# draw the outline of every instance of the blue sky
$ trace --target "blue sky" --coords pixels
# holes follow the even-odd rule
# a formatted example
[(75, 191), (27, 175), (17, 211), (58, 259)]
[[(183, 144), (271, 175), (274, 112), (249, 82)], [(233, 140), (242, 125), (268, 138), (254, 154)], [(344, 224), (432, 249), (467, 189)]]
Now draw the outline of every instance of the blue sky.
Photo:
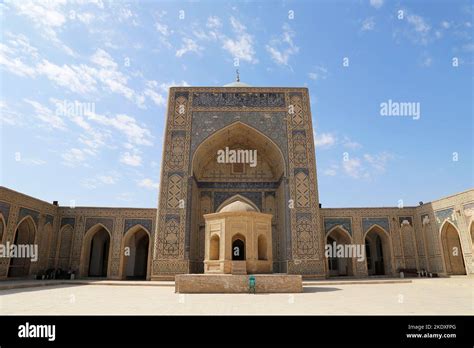
[[(309, 88), (315, 136), (320, 202), (327, 207), (397, 206), (401, 199), (406, 206), (429, 201), (473, 187), (473, 60), (474, 44), (472, 40), (473, 7), (470, 1), (395, 1), (373, 0), (343, 1), (139, 1), (5, 1), (0, 2), (1, 35), (0, 58), (1, 90), (1, 185), (47, 201), (58, 200), (61, 205), (104, 206), (156, 207), (168, 86), (174, 85), (221, 86), (235, 79), (234, 63), (238, 60), (242, 81), (254, 86), (289, 86)], [(420, 103), (420, 117), (380, 115), (380, 104), (387, 101)], [(58, 105), (72, 105), (76, 102), (95, 108), (88, 111), (62, 112)]]

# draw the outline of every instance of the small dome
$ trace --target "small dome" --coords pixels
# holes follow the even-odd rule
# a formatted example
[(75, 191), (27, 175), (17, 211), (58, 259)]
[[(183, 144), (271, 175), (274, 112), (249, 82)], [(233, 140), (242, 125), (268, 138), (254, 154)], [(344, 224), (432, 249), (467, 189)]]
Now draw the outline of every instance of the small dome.
[(254, 212), (257, 210), (256, 209), (247, 203), (238, 200), (236, 201), (231, 203), (222, 208), (219, 212)]
[(251, 86), (245, 83), (238, 81), (234, 81), (234, 82), (224, 85), (224, 87), (251, 87)]

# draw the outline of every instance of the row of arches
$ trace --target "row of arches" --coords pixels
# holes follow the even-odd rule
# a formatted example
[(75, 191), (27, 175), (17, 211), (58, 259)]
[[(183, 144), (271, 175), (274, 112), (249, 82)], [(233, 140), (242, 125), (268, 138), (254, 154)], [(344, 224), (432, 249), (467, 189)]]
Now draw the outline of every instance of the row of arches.
[[(136, 225), (125, 233), (122, 241), (120, 258), (119, 277), (123, 279), (143, 280), (149, 278), (151, 261), (150, 257), (151, 253), (150, 233), (147, 229), (140, 225)], [(112, 251), (111, 244), (111, 234), (105, 226), (98, 224), (90, 229), (84, 236), (81, 255), (80, 274), (83, 277), (100, 277), (104, 278), (108, 276), (110, 272)]]
[[(367, 231), (364, 237), (364, 245), (365, 257), (368, 275), (391, 275), (391, 254), (390, 239), (387, 232), (378, 225), (375, 225)], [(329, 276), (355, 276), (355, 265), (356, 259), (353, 257), (335, 257), (331, 256), (327, 258), (327, 263)], [(352, 237), (344, 228), (337, 226), (328, 232), (326, 236), (326, 244), (331, 245), (340, 245), (344, 246), (352, 244)]]
[[(245, 236), (237, 234), (232, 237), (232, 261), (242, 261), (246, 260), (245, 249), (246, 245)], [(210, 242), (209, 259), (212, 260), (220, 260), (220, 238), (218, 234), (215, 234), (211, 236)], [(260, 234), (257, 239), (257, 256), (258, 260), (267, 260), (267, 241), (265, 235)]]
[[(120, 257), (120, 278), (125, 279), (145, 279), (149, 277), (150, 261), (150, 232), (141, 225), (137, 225), (129, 230), (124, 236), (122, 243), (122, 253)], [(84, 277), (107, 277), (110, 272), (111, 248), (111, 234), (103, 225), (99, 224), (90, 229), (84, 237), (81, 255), (80, 275)], [(17, 245), (26, 244), (37, 244), (37, 228), (33, 219), (29, 215), (19, 222), (14, 235), (13, 244)], [(58, 268), (69, 269), (73, 242), (72, 238), (73, 228), (69, 225), (65, 225), (60, 232), (60, 243), (58, 253)], [(30, 274), (31, 258), (10, 258), (7, 276), (9, 278), (21, 278), (26, 277)], [(47, 269), (52, 241), (52, 227), (49, 222), (43, 229), (44, 236), (40, 241), (39, 252), (43, 254), (45, 259), (40, 266)], [(2, 242), (5, 235), (6, 226), (2, 215), (0, 213), (0, 242)]]
[[(121, 254), (120, 273), (122, 279), (144, 279), (149, 276), (151, 248), (150, 233), (144, 227), (137, 225), (125, 234), (122, 243), (123, 256)], [(111, 255), (111, 234), (103, 225), (97, 225), (87, 232), (83, 241), (83, 247), (81, 261), (81, 276), (98, 277), (108, 277)], [(368, 275), (391, 275), (391, 253), (390, 240), (387, 232), (379, 226), (373, 226), (365, 235), (365, 246)], [(445, 263), (447, 272), (451, 274), (467, 274), (463, 258), (462, 248), (456, 227), (447, 221), (441, 228), (441, 239)], [(19, 223), (15, 233), (14, 244), (34, 244), (36, 239), (36, 225), (31, 217), (26, 217)], [(354, 260), (328, 257), (328, 268), (330, 276), (354, 275)], [(11, 258), (8, 271), (8, 277), (28, 277), (31, 262), (29, 258)], [(352, 239), (348, 232), (339, 227), (337, 227), (328, 232), (326, 239), (327, 244), (350, 244)], [(232, 241), (232, 250), (238, 249), (238, 253), (232, 253), (234, 260), (245, 260), (245, 237), (236, 234)], [(42, 241), (40, 249), (49, 251), (52, 238), (52, 227), (48, 223), (45, 227), (45, 236)], [(219, 260), (219, 237), (215, 234), (211, 240), (211, 260)], [(258, 239), (258, 260), (266, 260), (266, 243), (265, 236), (261, 235)], [(5, 234), (5, 222), (0, 214), (0, 241), (2, 241)], [(62, 242), (58, 257), (66, 257), (72, 246), (62, 249)], [(61, 242), (68, 237), (67, 227), (61, 231)], [(474, 223), (470, 223), (470, 234), (474, 244)], [(72, 245), (72, 237), (69, 241)], [(50, 254), (46, 254), (47, 259)]]
[[(364, 238), (367, 272), (369, 276), (378, 275), (391, 275), (394, 271), (392, 268), (391, 242), (388, 232), (378, 225), (374, 225), (365, 233)], [(440, 229), (440, 236), (446, 270), (447, 274), (458, 275), (466, 274), (466, 269), (464, 261), (462, 248), (458, 231), (454, 225), (447, 220)], [(355, 276), (355, 258), (349, 258), (333, 257), (327, 257), (327, 267), (329, 276)], [(326, 244), (331, 245), (345, 245), (352, 244), (352, 238), (348, 232), (340, 226), (336, 226), (327, 233), (326, 238)], [(470, 225), (470, 233), (473, 246), (474, 244), (474, 221)]]

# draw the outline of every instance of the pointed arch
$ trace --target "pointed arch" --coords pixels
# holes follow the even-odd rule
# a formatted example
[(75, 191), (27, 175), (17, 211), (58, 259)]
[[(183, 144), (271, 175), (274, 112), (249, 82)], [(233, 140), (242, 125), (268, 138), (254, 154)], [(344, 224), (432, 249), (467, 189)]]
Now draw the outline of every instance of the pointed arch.
[(232, 237), (231, 242), (231, 250), (232, 260), (246, 260), (247, 251), (246, 248), (246, 240), (245, 236), (239, 233), (235, 233)]
[(211, 235), (210, 242), (209, 256), (209, 260), (219, 260), (220, 258), (220, 238), (218, 234), (216, 233)]
[(335, 225), (337, 226), (333, 226), (331, 229), (330, 228), (326, 234), (326, 238), (334, 231), (341, 231), (352, 243), (352, 237), (348, 231), (341, 225)]
[(467, 273), (463, 250), (460, 237), (461, 235), (457, 227), (450, 221), (447, 218), (441, 225), (439, 230), (439, 234), (440, 244), (442, 248), (442, 254), (443, 256), (445, 269), (447, 274), (456, 275), (464, 275)]
[(3, 243), (3, 239), (6, 235), (6, 225), (4, 216), (0, 212), (0, 243), (4, 244)]
[(215, 158), (214, 150), (219, 149), (223, 149), (231, 144), (227, 142), (232, 135), (239, 134), (238, 140), (245, 139), (253, 149), (258, 149), (259, 155), (268, 159), (268, 161), (277, 172), (275, 175), (279, 180), (279, 176), (287, 176), (287, 168), (285, 158), (281, 149), (274, 141), (257, 129), (247, 124), (240, 121), (236, 121), (218, 130), (202, 140), (193, 153), (192, 158), (189, 175), (193, 175), (199, 179), (202, 168), (207, 164), (210, 158)]
[[(111, 257), (112, 250), (111, 246), (112, 236), (111, 232), (101, 223), (97, 223), (88, 230), (85, 234), (82, 243), (80, 274), (81, 277), (96, 276), (103, 276), (107, 277), (110, 273)], [(94, 248), (93, 243), (94, 239), (99, 233), (101, 238), (97, 241), (98, 247)], [(91, 272), (91, 261), (93, 265), (92, 272)]]
[(474, 253), (474, 219), (472, 219), (470, 223), (469, 230), (468, 230), (470, 234), (471, 240), (471, 248)]
[[(35, 221), (30, 215), (26, 216), (18, 222), (15, 228), (15, 232), (13, 236), (12, 244), (19, 245), (30, 245), (34, 244), (37, 236), (37, 227)], [(10, 258), (9, 260), (8, 277), (25, 277), (29, 275), (31, 262), (31, 258)]]
[(371, 275), (392, 275), (393, 271), (392, 267), (393, 263), (392, 256), (393, 255), (390, 234), (384, 228), (377, 224), (373, 224), (364, 234), (364, 238), (363, 238), (366, 248), (366, 259), (368, 274)]
[[(135, 278), (141, 278), (150, 279), (151, 273), (152, 251), (152, 234), (147, 228), (140, 224), (136, 224), (127, 230), (123, 236), (121, 244), (120, 255), (120, 260), (119, 275), (120, 279)], [(129, 263), (133, 261), (133, 265)], [(127, 249), (128, 253), (126, 253), (126, 247)]]
[[(335, 257), (331, 256), (327, 258), (327, 264), (329, 276), (353, 276), (354, 274), (355, 264), (354, 266), (355, 258), (353, 257)], [(325, 241), (325, 245), (330, 245), (333, 249), (333, 243), (336, 243), (336, 245), (352, 245), (352, 237), (348, 231), (341, 225), (336, 225), (331, 228), (326, 234)]]

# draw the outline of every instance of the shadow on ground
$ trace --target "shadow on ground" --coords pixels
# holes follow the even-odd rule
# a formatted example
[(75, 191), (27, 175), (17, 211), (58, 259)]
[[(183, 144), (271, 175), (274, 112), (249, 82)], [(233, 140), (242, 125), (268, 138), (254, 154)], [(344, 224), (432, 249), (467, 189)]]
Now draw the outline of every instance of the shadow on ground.
[(305, 293), (309, 293), (326, 292), (337, 291), (342, 290), (338, 288), (328, 287), (309, 286), (304, 286), (303, 288), (303, 292)]

